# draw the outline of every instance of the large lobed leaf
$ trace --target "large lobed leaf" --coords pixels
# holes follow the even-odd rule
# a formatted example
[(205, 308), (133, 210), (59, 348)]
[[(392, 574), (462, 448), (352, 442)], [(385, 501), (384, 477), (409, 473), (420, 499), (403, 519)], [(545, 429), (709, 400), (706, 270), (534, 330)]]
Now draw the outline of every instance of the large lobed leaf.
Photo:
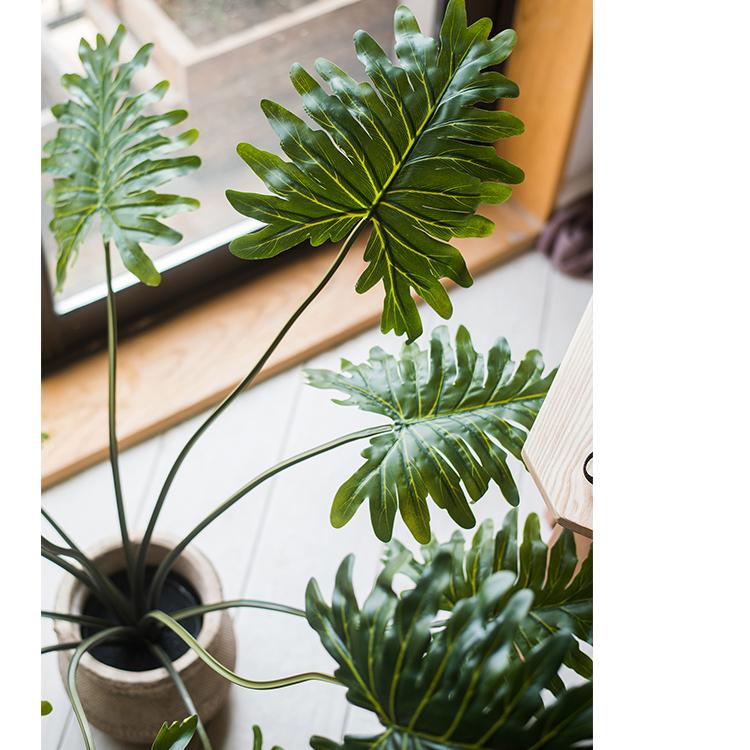
[(411, 11), (402, 5), (395, 12), (396, 66), (368, 33), (359, 30), (354, 37), (355, 50), (371, 81), (359, 83), (327, 59), (316, 60), (316, 71), (331, 89), (330, 95), (299, 65), (292, 66), (291, 81), (302, 97), (306, 112), (321, 129), (315, 129), (280, 105), (264, 100), (261, 105), (290, 162), (248, 144), (239, 144), (238, 153), (269, 188), (271, 195), (228, 190), (227, 198), (239, 212), (264, 222), (264, 226), (230, 243), (231, 251), (244, 259), (270, 258), (307, 240), (313, 245), (340, 240), (357, 227), (371, 229), (364, 256), (369, 264), (356, 285), (362, 293), (382, 280), (385, 292), (381, 330), (407, 334), (411, 341), (421, 333), (422, 323), (409, 290), (413, 289), (443, 317), (450, 317), (453, 307), (439, 280), (446, 277), (465, 287), (473, 283), (460, 253), (447, 242), (453, 237), (484, 236), (492, 230), (492, 222), (474, 214), (481, 203), (501, 203), (511, 195), (510, 185), (523, 180), (522, 170), (496, 155), (494, 141), (523, 132), (523, 123), (508, 112), (480, 108), (476, 105), (518, 95), (517, 86), (498, 72), (485, 70), (506, 60), (516, 43), (516, 34), (508, 29), (489, 40), (492, 23), (487, 17), (467, 27), (464, 0), (449, 0), (438, 40), (422, 35)]
[(557, 673), (575, 639), (563, 630), (551, 635), (528, 651), (523, 662), (514, 656), (515, 642), (532, 606), (534, 595), (529, 589), (513, 590), (515, 576), (508, 572), (495, 573), (482, 581), (475, 595), (457, 601), (444, 624), (436, 628), (436, 618), (452, 582), (452, 561), (450, 552), (442, 549), (422, 571), (414, 588), (399, 597), (392, 590), (392, 580), (403, 561), (398, 559), (387, 564), (360, 610), (352, 585), (352, 556), (339, 567), (331, 605), (326, 604), (314, 579), (308, 586), (306, 599), (307, 619), (339, 666), (335, 675), (347, 688), (347, 700), (376, 714), (384, 731), (373, 737), (345, 737), (342, 744), (316, 737), (310, 742), (316, 750), (446, 750), (450, 748), (534, 750), (569, 748), (591, 738), (591, 682), (562, 692), (545, 707), (540, 694)]
[(188, 116), (183, 109), (160, 114), (145, 114), (146, 108), (164, 97), (169, 85), (165, 80), (145, 92), (128, 96), (133, 75), (149, 61), (152, 45), (144, 45), (129, 62), (118, 64), (120, 46), (126, 32), (120, 25), (109, 43), (99, 34), (94, 49), (82, 38), (78, 52), (86, 75), (69, 74), (62, 77), (62, 84), (72, 97), (69, 101), (52, 107), (52, 112), (61, 125), (56, 136), (44, 146), (48, 156), (42, 160), (43, 171), (55, 174), (54, 185), (47, 197), (55, 210), (50, 226), (57, 242), (57, 287), (63, 286), (69, 264), (75, 257), (84, 238), (98, 217), (105, 241), (113, 240), (126, 268), (147, 285), (157, 285), (161, 279), (152, 262), (141, 247), (141, 243), (172, 245), (181, 240), (182, 235), (157, 219), (199, 207), (198, 201), (191, 198), (154, 192), (155, 188), (200, 166), (198, 156), (167, 157), (173, 152), (193, 143), (199, 134), (194, 128), (170, 137), (158, 132), (181, 122)]
[[(253, 739), (252, 750), (263, 750), (263, 737), (261, 729), (258, 725), (254, 725), (252, 729), (253, 729)], [(283, 750), (278, 746), (274, 745), (270, 750)]]
[[(415, 581), (419, 580), (428, 564), (442, 552), (449, 552), (452, 562), (451, 583), (441, 604), (442, 609), (452, 610), (459, 601), (476, 595), (484, 581), (499, 571), (511, 572), (516, 580), (498, 605), (500, 611), (511, 594), (524, 589), (532, 590), (534, 597), (533, 604), (516, 635), (515, 646), (517, 655), (524, 656), (552, 633), (566, 630), (582, 641), (593, 642), (593, 546), (585, 560), (578, 560), (573, 533), (566, 528), (550, 547), (542, 541), (538, 516), (532, 513), (527, 517), (520, 546), (517, 538), (518, 512), (515, 508), (506, 515), (501, 528), (495, 535), (492, 521), (488, 519), (482, 523), (472, 539), (470, 547), (466, 548), (463, 535), (457, 531), (449, 542), (440, 544), (434, 539), (422, 548), (422, 561), (416, 558), (401, 544), (395, 540), (387, 547), (386, 562), (403, 561), (402, 571)], [(565, 658), (565, 664), (585, 678), (591, 679), (593, 671), (591, 659), (575, 644)], [(556, 678), (551, 685), (556, 690), (562, 689), (562, 682)]]
[(331, 511), (331, 523), (338, 528), (348, 522), (363, 501), (368, 500), (374, 533), (383, 541), (390, 541), (397, 508), (414, 538), (425, 544), (431, 539), (428, 495), (463, 528), (473, 527), (476, 521), (469, 502), (480, 499), (493, 481), (512, 505), (519, 504), (518, 490), (507, 461), (509, 453), (520, 461), (523, 445), (556, 371), (543, 376), (544, 365), (540, 352), (530, 350), (515, 368), (506, 339), (499, 339), (484, 358), (474, 350), (468, 331), (462, 326), (458, 329), (454, 351), (446, 326), (433, 330), (428, 351), (415, 344), (404, 345), (400, 360), (377, 347), (371, 350), (368, 362), (358, 365), (342, 360), (342, 372), (306, 369), (308, 381), (313, 387), (337, 389), (348, 397), (334, 402), (385, 415), (392, 421), (392, 431), (371, 438), (370, 445), (362, 452), (365, 462), (337, 491)]
[(198, 716), (192, 715), (179, 722), (176, 721), (169, 724), (164, 722), (157, 735), (152, 745), (151, 750), (185, 750), (193, 737), (196, 731), (198, 724)]
[[(184, 750), (193, 738), (198, 726), (198, 715), (192, 715), (180, 722), (164, 723), (153, 743), (151, 750)], [(263, 750), (263, 735), (259, 726), (255, 725), (252, 728), (253, 735), (252, 750)], [(273, 746), (270, 750), (283, 750), (278, 746)]]

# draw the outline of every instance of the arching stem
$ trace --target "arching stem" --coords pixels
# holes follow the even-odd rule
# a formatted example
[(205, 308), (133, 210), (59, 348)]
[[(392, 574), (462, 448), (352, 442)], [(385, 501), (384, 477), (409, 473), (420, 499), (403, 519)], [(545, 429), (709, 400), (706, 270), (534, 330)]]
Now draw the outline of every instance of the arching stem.
[(42, 610), (40, 614), (42, 618), (71, 622), (81, 625), (86, 625), (90, 627), (105, 628), (105, 629), (113, 627), (113, 623), (104, 619), (85, 615), (76, 615), (54, 611)]
[(284, 460), (266, 470), (244, 485), (194, 527), (168, 554), (160, 564), (149, 589), (147, 600), (152, 605), (157, 601), (168, 572), (181, 553), (194, 538), (217, 518), (253, 489), (280, 472), (296, 464), (350, 442), (387, 432), (393, 429), (391, 425), (384, 425), (354, 432), (333, 440)]
[(106, 594), (104, 594), (90, 576), (83, 570), (76, 567), (60, 557), (54, 554), (42, 545), (41, 556), (59, 567), (77, 579), (92, 592), (106, 600)]
[(230, 600), (187, 608), (171, 613), (172, 618), (178, 621), (192, 616), (201, 615), (211, 612), (216, 611), (235, 608), (251, 608), (279, 612), (305, 618), (305, 612), (300, 609), (267, 601), (247, 599), (240, 599), (236, 600)]
[(317, 672), (308, 672), (277, 679), (261, 681), (242, 677), (223, 665), (204, 649), (190, 633), (170, 616), (163, 612), (158, 610), (147, 613), (142, 620), (150, 619), (157, 621), (168, 628), (191, 648), (203, 662), (216, 672), (231, 682), (242, 687), (259, 690), (274, 689), (293, 685), (308, 681), (315, 680), (335, 684), (341, 684), (332, 676)]
[(343, 243), (333, 262), (317, 285), (299, 306), (284, 325), (264, 353), (245, 377), (196, 430), (188, 440), (178, 455), (168, 473), (153, 509), (138, 552), (136, 583), (136, 599), (140, 607), (143, 603), (140, 586), (144, 580), (147, 554), (154, 530), (163, 505), (174, 480), (184, 460), (203, 434), (228, 407), (253, 381), (296, 321), (326, 286), (343, 262), (357, 237), (369, 220), (369, 216), (363, 218), (354, 228)]
[(72, 707), (80, 728), (86, 750), (94, 750), (94, 743), (90, 728), (76, 686), (76, 674), (79, 663), (83, 655), (90, 649), (102, 642), (132, 635), (136, 632), (133, 628), (122, 626), (116, 626), (95, 634), (84, 640), (79, 644), (72, 656), (67, 669), (66, 687)]
[(184, 682), (177, 671), (176, 671), (172, 662), (162, 648), (156, 644), (148, 642), (148, 646), (151, 651), (161, 662), (172, 680), (189, 715), (196, 715), (197, 719), (197, 732), (204, 750), (213, 750), (211, 743), (199, 714), (195, 706)]
[(110, 244), (107, 240), (104, 244), (105, 254), (107, 297), (107, 331), (108, 353), (108, 422), (109, 454), (119, 525), (125, 557), (127, 573), (131, 591), (134, 591), (135, 577), (135, 557), (128, 531), (122, 489), (119, 464), (119, 450), (116, 429), (116, 386), (117, 364), (117, 318), (116, 307), (112, 285), (112, 276), (110, 250)]
[(108, 576), (104, 575), (78, 548), (64, 548), (54, 544), (42, 536), (42, 547), (44, 551), (52, 555), (56, 560), (67, 556), (78, 562), (96, 587), (93, 591), (99, 599), (117, 613), (124, 622), (133, 622), (135, 619), (132, 605), (117, 588)]
[(49, 653), (62, 651), (75, 649), (80, 645), (81, 641), (64, 642), (47, 646), (41, 648), (41, 654), (43, 655)]

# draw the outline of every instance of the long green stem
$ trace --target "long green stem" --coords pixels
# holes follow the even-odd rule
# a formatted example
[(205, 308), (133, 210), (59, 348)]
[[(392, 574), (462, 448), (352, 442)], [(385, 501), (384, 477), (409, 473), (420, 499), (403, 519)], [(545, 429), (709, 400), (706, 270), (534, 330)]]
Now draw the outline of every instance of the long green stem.
[(95, 564), (82, 550), (64, 530), (56, 520), (52, 517), (50, 513), (43, 508), (40, 508), (42, 515), (52, 527), (54, 530), (75, 555), (75, 559), (79, 562), (87, 573), (93, 578), (100, 577), (105, 577), (100, 572)]
[(104, 575), (78, 548), (64, 548), (54, 544), (42, 536), (42, 546), (43, 550), (57, 558), (68, 556), (75, 560), (80, 564), (96, 586), (94, 592), (99, 599), (114, 611), (126, 622), (134, 621), (134, 613), (131, 604), (117, 588), (108, 576)]
[(177, 671), (176, 671), (172, 662), (162, 648), (156, 644), (148, 642), (148, 646), (151, 651), (162, 663), (173, 682), (187, 711), (188, 715), (195, 715), (197, 718), (197, 732), (203, 746), (204, 750), (213, 750), (211, 743), (199, 714), (195, 706), (184, 682)]
[(252, 608), (285, 613), (304, 618), (306, 613), (300, 609), (280, 604), (260, 600), (242, 599), (230, 600), (187, 608), (174, 612), (170, 613), (172, 618), (178, 621), (193, 616), (221, 610), (236, 608)]
[(63, 529), (55, 520), (44, 508), (40, 508), (42, 515), (66, 544), (73, 550), (79, 552), (91, 565), (91, 562), (88, 557), (84, 554), (79, 546), (67, 535)]
[(93, 635), (81, 642), (74, 652), (69, 663), (67, 671), (66, 687), (74, 713), (78, 722), (84, 741), (86, 750), (94, 750), (94, 743), (90, 728), (76, 687), (76, 673), (81, 658), (87, 651), (101, 642), (132, 634), (136, 631), (132, 627), (117, 626)]
[(87, 625), (91, 627), (105, 628), (109, 628), (113, 627), (113, 623), (105, 619), (84, 615), (76, 615), (54, 611), (42, 610), (40, 614), (43, 618), (70, 622), (82, 625)]
[(260, 681), (241, 677), (223, 665), (204, 649), (191, 634), (170, 616), (159, 610), (147, 613), (143, 619), (152, 619), (157, 621), (168, 628), (187, 644), (197, 655), (208, 666), (229, 681), (242, 687), (259, 690), (280, 688), (308, 681), (315, 680), (336, 684), (340, 684), (334, 677), (318, 672), (308, 672), (274, 680)]
[[(148, 549), (159, 515), (175, 477), (188, 454), (206, 430), (253, 381), (296, 321), (324, 288), (343, 262), (357, 237), (370, 218), (365, 216), (354, 228), (343, 243), (335, 259), (317, 285), (299, 306), (284, 325), (264, 353), (246, 376), (193, 433), (180, 452), (172, 466), (161, 489), (151, 515), (139, 549), (137, 565), (137, 585), (144, 580), (145, 567)], [(140, 602), (140, 596), (136, 599)]]
[(74, 566), (48, 550), (42, 547), (41, 552), (42, 557), (48, 560), (62, 569), (74, 577), (86, 586), (91, 591), (105, 598), (105, 596), (90, 576), (84, 571)]
[(80, 645), (81, 641), (64, 642), (47, 646), (41, 648), (41, 654), (43, 655), (49, 653), (75, 649)]
[(147, 601), (151, 603), (157, 601), (166, 576), (174, 563), (185, 548), (193, 539), (222, 514), (253, 489), (280, 472), (296, 464), (345, 444), (392, 430), (391, 424), (364, 429), (335, 439), (286, 459), (269, 468), (241, 487), (193, 528), (169, 553), (160, 564), (149, 589)]
[(128, 578), (131, 592), (134, 590), (135, 578), (135, 557), (131, 541), (128, 532), (119, 466), (119, 452), (116, 428), (116, 385), (117, 363), (117, 316), (113, 289), (110, 250), (110, 242), (104, 242), (106, 273), (107, 295), (107, 330), (108, 352), (108, 414), (109, 454), (119, 525), (125, 557)]

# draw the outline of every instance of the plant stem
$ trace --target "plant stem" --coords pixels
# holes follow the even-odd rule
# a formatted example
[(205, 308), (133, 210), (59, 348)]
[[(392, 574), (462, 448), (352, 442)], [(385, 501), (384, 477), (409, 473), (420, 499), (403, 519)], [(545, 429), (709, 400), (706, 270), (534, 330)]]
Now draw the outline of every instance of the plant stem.
[(308, 681), (315, 680), (336, 684), (341, 684), (334, 677), (318, 672), (309, 672), (273, 680), (259, 681), (241, 677), (223, 665), (204, 649), (191, 634), (170, 616), (159, 610), (147, 613), (143, 619), (152, 619), (157, 621), (168, 628), (187, 644), (197, 655), (208, 666), (226, 679), (242, 687), (253, 689), (274, 689), (293, 685)]
[[(335, 259), (318, 284), (293, 313), (266, 350), (247, 375), (216, 408), (197, 429), (183, 447), (172, 466), (161, 489), (151, 515), (139, 549), (137, 565), (137, 585), (144, 580), (146, 559), (149, 545), (160, 513), (170, 488), (184, 460), (202, 435), (228, 407), (253, 381), (296, 321), (324, 288), (343, 262), (355, 240), (370, 218), (365, 216), (354, 228), (343, 243)], [(140, 595), (137, 600), (141, 604)]]
[(41, 514), (48, 522), (65, 543), (73, 550), (78, 552), (90, 562), (89, 558), (85, 556), (79, 546), (66, 534), (62, 528), (44, 508), (41, 508)]
[(104, 619), (85, 615), (75, 615), (52, 611), (42, 610), (40, 614), (42, 618), (72, 622), (81, 625), (87, 625), (91, 627), (108, 628), (112, 627), (113, 623)]
[(43, 550), (58, 559), (68, 556), (77, 561), (88, 575), (95, 586), (94, 593), (126, 622), (133, 622), (135, 618), (131, 604), (117, 588), (108, 576), (104, 575), (78, 548), (64, 548), (54, 544), (42, 536), (42, 546)]
[(55, 520), (48, 511), (41, 507), (41, 514), (63, 541), (70, 549), (75, 554), (73, 555), (77, 560), (89, 574), (93, 578), (100, 577), (105, 578), (98, 569), (95, 564), (81, 549)]
[(74, 713), (78, 722), (84, 741), (86, 750), (94, 750), (94, 743), (90, 728), (84, 712), (76, 686), (76, 674), (79, 662), (84, 653), (101, 642), (118, 638), (123, 635), (129, 635), (135, 632), (132, 627), (117, 626), (93, 635), (81, 642), (76, 649), (70, 660), (67, 671), (66, 687)]
[(189, 715), (195, 715), (197, 718), (197, 732), (203, 746), (204, 750), (213, 750), (211, 743), (199, 714), (195, 706), (184, 682), (177, 671), (176, 671), (172, 662), (162, 648), (156, 644), (147, 641), (148, 647), (152, 652), (161, 662), (172, 680)]
[(122, 492), (119, 464), (119, 453), (116, 429), (116, 382), (117, 360), (117, 316), (112, 281), (110, 249), (110, 244), (108, 240), (104, 243), (105, 257), (107, 293), (107, 330), (108, 352), (108, 408), (109, 454), (118, 516), (118, 520), (122, 541), (130, 590), (134, 591), (135, 579), (135, 560), (132, 546), (128, 531)]
[(65, 642), (51, 645), (47, 646), (41, 648), (41, 654), (43, 655), (47, 653), (62, 651), (67, 650), (71, 650), (76, 648), (80, 645), (81, 641), (75, 641), (71, 642)]
[(74, 577), (82, 583), (92, 592), (106, 600), (106, 595), (86, 572), (69, 563), (65, 560), (42, 547), (41, 553), (42, 557), (48, 560), (62, 569)]
[(239, 489), (201, 521), (173, 548), (160, 564), (156, 572), (148, 592), (147, 601), (153, 604), (157, 600), (166, 577), (173, 564), (188, 544), (202, 531), (222, 514), (253, 489), (278, 473), (296, 464), (340, 446), (350, 442), (393, 430), (392, 425), (383, 425), (376, 427), (364, 429), (335, 439), (286, 459), (267, 469)]
[(304, 618), (306, 616), (304, 611), (300, 609), (261, 600), (241, 599), (236, 600), (230, 600), (187, 608), (171, 613), (172, 618), (178, 621), (192, 616), (204, 614), (210, 612), (234, 608), (252, 608), (280, 612)]

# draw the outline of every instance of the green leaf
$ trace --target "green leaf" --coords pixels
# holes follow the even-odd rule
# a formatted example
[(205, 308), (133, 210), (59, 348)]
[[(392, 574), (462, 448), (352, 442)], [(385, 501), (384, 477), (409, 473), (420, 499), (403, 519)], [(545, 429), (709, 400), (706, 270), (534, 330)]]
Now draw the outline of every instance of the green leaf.
[(473, 347), (469, 333), (463, 326), (459, 327), (454, 352), (446, 326), (433, 330), (428, 351), (415, 344), (404, 345), (399, 360), (377, 347), (371, 350), (368, 362), (357, 366), (343, 359), (340, 373), (327, 370), (305, 370), (310, 386), (340, 390), (349, 398), (334, 402), (385, 415), (392, 421), (392, 431), (374, 437), (362, 453), (365, 463), (337, 490), (330, 517), (335, 528), (346, 524), (365, 500), (369, 501), (372, 524), (377, 537), (384, 541), (390, 541), (397, 508), (415, 539), (426, 544), (430, 539), (428, 496), (463, 528), (473, 527), (476, 520), (468, 502), (480, 499), (493, 481), (512, 505), (519, 504), (518, 490), (508, 464), (508, 453), (520, 460), (522, 447), (556, 372), (542, 376), (544, 365), (540, 352), (531, 350), (515, 368), (506, 339), (499, 339), (484, 359)]
[[(470, 547), (466, 548), (463, 535), (457, 531), (448, 543), (439, 544), (434, 540), (422, 548), (422, 560), (417, 559), (395, 539), (388, 547), (385, 558), (386, 565), (401, 559), (401, 571), (417, 582), (429, 564), (441, 552), (450, 554), (452, 560), (450, 585), (440, 607), (450, 611), (462, 600), (476, 595), (485, 580), (501, 570), (512, 573), (515, 579), (506, 596), (498, 605), (499, 612), (508, 597), (523, 589), (533, 590), (534, 602), (518, 633), (514, 644), (517, 653), (523, 656), (552, 633), (565, 630), (584, 642), (593, 643), (593, 546), (585, 560), (579, 561), (572, 532), (566, 528), (550, 548), (541, 540), (538, 515), (530, 514), (527, 518), (521, 543), (517, 539), (518, 513), (515, 508), (506, 515), (501, 529), (495, 535), (492, 520), (485, 520), (474, 535)], [(566, 657), (565, 664), (585, 678), (591, 679), (593, 671), (591, 659), (575, 644)], [(562, 683), (557, 679), (552, 682), (552, 689), (559, 690)]]
[(45, 716), (50, 714), (54, 710), (50, 702), (45, 700), (41, 700), (41, 716)]
[(118, 64), (120, 46), (125, 34), (125, 28), (120, 25), (109, 43), (99, 34), (94, 49), (83, 38), (78, 49), (85, 75), (70, 74), (62, 77), (62, 84), (71, 96), (69, 101), (51, 108), (60, 125), (57, 135), (43, 147), (48, 154), (42, 161), (42, 171), (55, 174), (54, 185), (46, 197), (55, 210), (50, 226), (58, 245), (57, 264), (57, 289), (63, 286), (69, 264), (75, 259), (82, 242), (96, 220), (100, 220), (104, 241), (113, 240), (127, 269), (147, 285), (158, 285), (160, 277), (152, 262), (141, 247), (141, 243), (172, 245), (182, 240), (181, 234), (161, 223), (158, 219), (198, 207), (198, 201), (181, 196), (157, 193), (153, 189), (174, 178), (191, 172), (201, 164), (197, 156), (170, 157), (166, 155), (194, 143), (199, 133), (193, 129), (170, 137), (158, 132), (187, 118), (185, 110), (176, 110), (161, 114), (147, 114), (146, 109), (163, 98), (170, 84), (164, 80), (146, 92), (129, 95), (130, 85), (136, 72), (147, 64), (153, 45), (143, 46), (129, 62)]
[(192, 715), (180, 722), (164, 723), (157, 735), (152, 746), (151, 750), (183, 750), (188, 746), (196, 731), (198, 724), (198, 719), (197, 715)]
[(402, 5), (395, 12), (396, 66), (368, 33), (359, 30), (354, 37), (355, 50), (370, 80), (360, 84), (329, 60), (316, 60), (316, 70), (332, 92), (328, 94), (306, 70), (294, 64), (290, 76), (316, 129), (275, 102), (262, 101), (262, 109), (279, 138), (288, 162), (248, 144), (240, 144), (237, 151), (273, 194), (227, 191), (228, 200), (239, 212), (263, 222), (264, 226), (231, 242), (230, 250), (243, 259), (269, 258), (307, 241), (316, 246), (328, 241), (338, 242), (357, 227), (369, 226), (370, 232), (364, 255), (368, 265), (355, 287), (361, 293), (382, 281), (386, 295), (380, 328), (415, 339), (423, 330), (412, 289), (445, 319), (451, 316), (452, 304), (439, 279), (448, 278), (465, 287), (473, 282), (460, 253), (447, 242), (453, 237), (483, 236), (492, 230), (492, 222), (475, 214), (481, 202), (501, 203), (511, 195), (508, 185), (522, 181), (523, 171), (496, 155), (495, 140), (523, 132), (523, 124), (510, 113), (476, 106), (519, 94), (516, 85), (497, 72), (486, 70), (506, 60), (516, 43), (516, 33), (509, 29), (489, 39), (492, 23), (487, 17), (467, 27), (464, 0), (450, 0), (438, 39), (423, 36), (411, 11)]
[(562, 631), (549, 635), (519, 660), (514, 653), (516, 640), (533, 604), (533, 592), (527, 589), (513, 590), (514, 574), (499, 572), (484, 578), (476, 594), (458, 601), (441, 627), (436, 627), (436, 617), (451, 585), (452, 556), (442, 549), (422, 571), (414, 587), (398, 597), (391, 582), (403, 559), (395, 559), (385, 566), (367, 600), (359, 607), (352, 585), (353, 557), (348, 557), (338, 570), (331, 605), (325, 602), (314, 579), (308, 585), (306, 599), (308, 621), (339, 666), (335, 675), (347, 688), (348, 702), (376, 713), (384, 732), (368, 738), (345, 737), (342, 744), (316, 737), (310, 743), (318, 750), (404, 750), (444, 750), (456, 748), (531, 750), (569, 748), (591, 738), (591, 683), (565, 691), (545, 706), (541, 694), (575, 642), (571, 634)]
[[(263, 739), (262, 732), (260, 727), (254, 724), (253, 729), (253, 750), (263, 750)], [(270, 750), (283, 750), (278, 746), (273, 746)]]

